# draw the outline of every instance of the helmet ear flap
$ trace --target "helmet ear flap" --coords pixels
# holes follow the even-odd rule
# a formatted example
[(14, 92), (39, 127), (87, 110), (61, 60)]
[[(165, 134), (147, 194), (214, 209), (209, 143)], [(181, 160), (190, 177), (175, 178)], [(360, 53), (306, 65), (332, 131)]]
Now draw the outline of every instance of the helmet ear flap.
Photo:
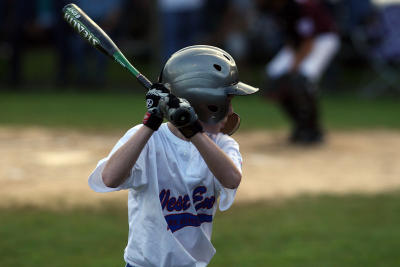
[(232, 135), (237, 131), (240, 126), (240, 117), (237, 113), (233, 113), (229, 115), (227, 121), (224, 126), (221, 130), (221, 132), (228, 135)]

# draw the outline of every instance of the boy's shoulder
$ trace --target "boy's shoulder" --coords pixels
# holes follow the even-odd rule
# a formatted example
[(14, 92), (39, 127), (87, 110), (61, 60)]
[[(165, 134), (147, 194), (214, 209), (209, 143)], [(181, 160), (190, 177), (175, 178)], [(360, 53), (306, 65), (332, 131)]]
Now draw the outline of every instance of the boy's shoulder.
[(229, 145), (238, 146), (238, 144), (236, 140), (233, 137), (226, 134), (220, 133), (216, 134), (208, 134), (209, 137), (219, 146), (224, 146)]

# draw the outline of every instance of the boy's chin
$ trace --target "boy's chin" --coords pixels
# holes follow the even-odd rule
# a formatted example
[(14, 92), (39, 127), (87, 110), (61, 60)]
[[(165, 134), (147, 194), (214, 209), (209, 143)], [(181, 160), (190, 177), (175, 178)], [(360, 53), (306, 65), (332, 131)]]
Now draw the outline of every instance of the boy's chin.
[(219, 123), (211, 125), (212, 124), (208, 124), (202, 123), (203, 129), (204, 131), (212, 134), (216, 134), (220, 133), (222, 128), (223, 128), (224, 124), (225, 123), (220, 122)]

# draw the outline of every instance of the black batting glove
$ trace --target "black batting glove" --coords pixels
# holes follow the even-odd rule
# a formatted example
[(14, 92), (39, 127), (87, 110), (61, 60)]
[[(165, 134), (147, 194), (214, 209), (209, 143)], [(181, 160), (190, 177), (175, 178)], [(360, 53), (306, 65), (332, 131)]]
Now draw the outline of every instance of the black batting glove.
[(144, 117), (143, 122), (144, 125), (155, 131), (157, 131), (161, 124), (162, 124), (164, 115), (159, 106), (161, 99), (169, 96), (170, 92), (163, 84), (159, 83), (154, 83), (151, 88), (146, 94), (146, 101), (147, 111)]
[(172, 123), (185, 137), (189, 139), (199, 132), (203, 132), (203, 129), (198, 119), (196, 112), (187, 100), (182, 98), (179, 98), (169, 93), (168, 97), (164, 98), (160, 101), (160, 108), (163, 112), (166, 119)]

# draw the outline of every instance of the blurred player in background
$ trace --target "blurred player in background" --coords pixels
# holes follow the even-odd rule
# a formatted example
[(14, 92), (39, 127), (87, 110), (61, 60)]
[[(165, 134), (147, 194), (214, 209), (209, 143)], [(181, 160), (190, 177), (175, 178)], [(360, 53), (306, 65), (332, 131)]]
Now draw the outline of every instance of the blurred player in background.
[(254, 5), (254, 1), (242, 0), (221, 0), (217, 1), (213, 0), (207, 0), (205, 6), (205, 11), (207, 15), (207, 18), (204, 22), (207, 35), (205, 39), (207, 43), (220, 47), (222, 47), (231, 54), (239, 65), (243, 65), (247, 62), (250, 47), (248, 43), (249, 41), (250, 28), (251, 20), (255, 18)]
[[(106, 192), (129, 189), (128, 207), (129, 213), (129, 235), (124, 257), (128, 266), (153, 266), (168, 267), (191, 266), (207, 266), (216, 250), (211, 243), (212, 223), (218, 204), (220, 210), (224, 211), (232, 205), (236, 191), (242, 178), (241, 169), (242, 160), (237, 142), (229, 136), (239, 127), (239, 117), (233, 110), (231, 101), (234, 95), (246, 95), (255, 93), (258, 89), (240, 82), (236, 65), (233, 59), (227, 52), (213, 46), (191, 46), (174, 53), (165, 64), (159, 80), (146, 95), (147, 111), (143, 123), (132, 128), (119, 140), (107, 158), (101, 160), (89, 178), (89, 187), (98, 192)], [(186, 123), (181, 123), (179, 113), (182, 109), (190, 114)], [(169, 121), (162, 124), (164, 118)]]
[(323, 4), (316, 0), (258, 0), (258, 5), (264, 9), (268, 10), (276, 17), (284, 32), (284, 46), (272, 59), (267, 65), (265, 71), (267, 79), (264, 87), (263, 95), (277, 102), (290, 119), (293, 128), (290, 137), (291, 142), (305, 145), (323, 142), (323, 131), (320, 123), (317, 99), (317, 85), (324, 72), (331, 62), (339, 48), (340, 42), (333, 19)]
[(159, 14), (160, 12), (159, 21), (160, 31), (162, 34), (161, 38), (162, 46), (162, 60), (163, 65), (169, 57), (176, 51), (184, 47), (196, 44), (202, 38), (203, 32), (203, 26), (204, 22), (203, 11), (205, 0), (158, 0)]

